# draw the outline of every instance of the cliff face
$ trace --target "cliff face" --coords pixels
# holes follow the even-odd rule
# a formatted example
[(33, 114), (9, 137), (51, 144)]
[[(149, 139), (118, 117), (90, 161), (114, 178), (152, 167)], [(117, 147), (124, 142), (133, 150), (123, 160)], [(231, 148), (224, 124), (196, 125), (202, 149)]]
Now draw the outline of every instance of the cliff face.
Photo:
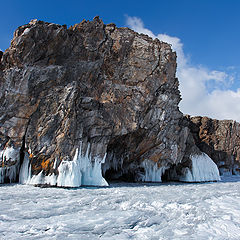
[(116, 28), (114, 24), (105, 25), (97, 16), (92, 22), (84, 21), (68, 29), (64, 26), (34, 20), (16, 30), (10, 48), (5, 51), (1, 59), (0, 82), (0, 141), (2, 182), (17, 181), (20, 170), (20, 182), (26, 183), (47, 184), (62, 186), (79, 186), (83, 184), (98, 185), (103, 183), (102, 172), (107, 179), (122, 178), (144, 181), (160, 181), (164, 170), (175, 164), (181, 162), (185, 154), (186, 142), (189, 135), (189, 128), (180, 124), (183, 115), (178, 108), (180, 97), (178, 86), (178, 81), (175, 77), (176, 65), (176, 55), (168, 44), (152, 39), (145, 35), (140, 35), (127, 28)]
[(47, 184), (56, 186), (107, 185), (106, 180), (117, 179), (131, 181), (159, 181), (163, 180), (200, 181), (219, 180), (219, 173), (214, 161), (222, 173), (239, 173), (240, 140), (239, 124), (232, 121), (220, 121), (207, 118), (183, 116), (178, 107), (180, 96), (178, 88), (178, 81), (175, 76), (176, 68), (176, 55), (171, 49), (170, 45), (137, 33), (127, 28), (118, 28), (113, 24), (104, 25), (97, 16), (92, 22), (84, 21), (68, 29), (64, 26), (35, 20), (17, 29), (10, 47), (4, 53), (0, 53), (0, 182), (18, 182), (32, 184)]
[(225, 174), (229, 175), (234, 174), (240, 174), (240, 124), (234, 121), (228, 120), (221, 120), (212, 119), (205, 117), (187, 117), (190, 122), (189, 127), (194, 138), (196, 144), (201, 151), (206, 153), (212, 158), (217, 165), (219, 169), (221, 174)]

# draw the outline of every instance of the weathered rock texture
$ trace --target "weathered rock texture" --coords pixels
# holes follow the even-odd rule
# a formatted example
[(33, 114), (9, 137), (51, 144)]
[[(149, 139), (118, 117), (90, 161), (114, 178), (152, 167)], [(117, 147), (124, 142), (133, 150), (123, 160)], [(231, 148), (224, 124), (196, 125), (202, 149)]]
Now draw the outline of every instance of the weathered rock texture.
[(240, 124), (235, 121), (229, 120), (220, 120), (212, 119), (205, 117), (192, 117), (186, 116), (190, 122), (189, 126), (192, 134), (194, 138), (196, 144), (201, 151), (207, 153), (217, 165), (219, 169), (221, 174), (240, 174)]
[(168, 44), (152, 39), (145, 35), (140, 35), (127, 28), (116, 28), (114, 24), (105, 25), (97, 16), (92, 22), (84, 21), (68, 29), (64, 26), (34, 20), (16, 30), (10, 48), (5, 51), (2, 57), (0, 108), (1, 114), (0, 122), (1, 142), (1, 151), (11, 146), (23, 155), (29, 155), (32, 175), (36, 175), (43, 171), (43, 175), (58, 174), (57, 168), (62, 161), (71, 161), (80, 145), (83, 155), (90, 146), (89, 157), (93, 159), (102, 159), (107, 154), (103, 171), (111, 177), (108, 173), (121, 167), (121, 175), (127, 174), (135, 179), (144, 179), (144, 166), (150, 164), (165, 168), (174, 163), (178, 163), (183, 157), (189, 129), (179, 127), (179, 121), (182, 115), (178, 108), (180, 97), (178, 86), (178, 81), (175, 77), (176, 65), (176, 55)]
[[(63, 175), (77, 165), (81, 165), (81, 175), (83, 171), (87, 171), (89, 183), (93, 184), (92, 179), (93, 172), (97, 172), (95, 165), (105, 161), (102, 167), (103, 174), (108, 179), (118, 178), (143, 181), (160, 181), (164, 171), (172, 166), (192, 165), (190, 156), (201, 152), (195, 144), (197, 132), (191, 128), (194, 137), (190, 134), (189, 121), (184, 118), (178, 107), (180, 96), (178, 88), (178, 81), (175, 76), (176, 68), (176, 55), (168, 44), (133, 31), (127, 28), (118, 28), (113, 24), (104, 25), (97, 16), (92, 22), (84, 21), (69, 28), (65, 26), (34, 20), (16, 30), (10, 47), (4, 53), (0, 53), (1, 60), (0, 69), (0, 154), (1, 158), (0, 179), (5, 182), (18, 181), (18, 175), (20, 166), (25, 173), (30, 165), (29, 175), (34, 178), (36, 183), (47, 183), (53, 185), (67, 185), (61, 180), (68, 175), (69, 182), (73, 181), (75, 186), (81, 185), (81, 179), (71, 174)], [(78, 157), (81, 161), (89, 159), (92, 171), (88, 171), (89, 166), (78, 162)], [(62, 179), (52, 180), (51, 176), (61, 176)]]

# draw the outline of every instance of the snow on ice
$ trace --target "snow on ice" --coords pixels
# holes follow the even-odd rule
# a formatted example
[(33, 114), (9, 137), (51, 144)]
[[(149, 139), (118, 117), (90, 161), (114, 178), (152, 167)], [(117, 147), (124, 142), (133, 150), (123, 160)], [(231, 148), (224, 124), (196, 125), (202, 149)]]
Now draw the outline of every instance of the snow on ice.
[(100, 239), (106, 240), (119, 239), (141, 239), (184, 240), (188, 239), (195, 240), (206, 240), (215, 239), (219, 240), (234, 239), (239, 239), (240, 233), (240, 176), (223, 181), (211, 183), (138, 183), (133, 184), (127, 183), (114, 183), (107, 187), (83, 187), (75, 189), (57, 188), (40, 188), (18, 184), (8, 184), (0, 185), (0, 238), (4, 240), (13, 239), (81, 239), (87, 240)]

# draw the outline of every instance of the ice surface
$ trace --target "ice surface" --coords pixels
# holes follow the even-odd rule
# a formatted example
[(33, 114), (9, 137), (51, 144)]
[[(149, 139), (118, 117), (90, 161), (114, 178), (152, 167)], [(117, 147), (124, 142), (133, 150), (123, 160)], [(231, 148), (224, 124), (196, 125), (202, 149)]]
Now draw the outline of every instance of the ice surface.
[(229, 179), (232, 181), (199, 184), (173, 183), (164, 184), (160, 183), (124, 184), (113, 184), (106, 188), (94, 188), (82, 187), (78, 189), (48, 188), (39, 188), (18, 184), (0, 185), (0, 239), (6, 240), (13, 239), (82, 239), (86, 240), (101, 239), (105, 240), (120, 239), (137, 239), (189, 240), (213, 240), (239, 239), (240, 233), (240, 177)]
[(192, 163), (192, 169), (186, 168), (186, 172), (184, 176), (181, 176), (179, 180), (181, 181), (190, 182), (212, 181), (217, 181), (221, 180), (220, 178), (219, 171), (217, 167), (217, 166), (207, 154), (203, 153), (200, 155), (195, 155), (191, 157)]
[[(20, 182), (22, 183), (35, 185), (38, 184), (47, 184), (55, 186), (68, 187), (79, 187), (83, 185), (100, 186), (108, 186), (108, 184), (102, 176), (101, 165), (105, 160), (105, 156), (104, 159), (95, 158), (93, 162), (89, 155), (89, 150), (90, 146), (89, 145), (86, 154), (82, 155), (80, 146), (80, 152), (77, 148), (75, 154), (73, 161), (62, 161), (58, 168), (59, 175), (52, 174), (45, 177), (42, 170), (38, 175), (31, 176), (31, 167), (29, 164), (29, 160), (28, 156), (25, 157), (20, 173)], [(56, 159), (54, 164), (56, 168)]]

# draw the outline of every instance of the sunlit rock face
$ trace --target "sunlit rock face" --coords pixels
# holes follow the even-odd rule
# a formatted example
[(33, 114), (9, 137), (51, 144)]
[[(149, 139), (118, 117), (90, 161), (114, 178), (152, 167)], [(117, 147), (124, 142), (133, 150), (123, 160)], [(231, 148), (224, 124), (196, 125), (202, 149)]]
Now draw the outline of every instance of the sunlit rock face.
[[(176, 68), (176, 55), (168, 44), (133, 31), (127, 28), (118, 28), (113, 24), (106, 25), (97, 17), (92, 21), (84, 21), (69, 28), (65, 26), (34, 20), (16, 30), (11, 45), (4, 53), (0, 53), (0, 183), (19, 181), (26, 184), (44, 184), (62, 187), (77, 187), (83, 185), (107, 185), (107, 180), (148, 181), (158, 182), (173, 175), (172, 169), (177, 169), (182, 173), (185, 167), (191, 172), (195, 171), (192, 166), (201, 166), (191, 157), (206, 153), (220, 167), (220, 161), (202, 146), (201, 142), (206, 142), (199, 130), (199, 121), (186, 119), (179, 110), (180, 94), (178, 88), (178, 81), (175, 76)], [(235, 150), (234, 143), (230, 143), (230, 156), (236, 155), (236, 161), (239, 157), (239, 151)], [(219, 144), (220, 149), (229, 153), (226, 145)], [(213, 149), (217, 150), (219, 141), (215, 140)], [(219, 135), (232, 139), (221, 130)], [(217, 125), (213, 126), (217, 135)]]
[[(105, 25), (97, 16), (92, 22), (84, 21), (68, 29), (64, 26), (35, 20), (26, 25), (19, 27), (16, 31), (10, 47), (3, 54), (1, 59), (0, 84), (0, 135), (1, 152), (6, 149), (11, 141), (11, 148), (18, 149), (19, 154), (13, 160), (18, 162), (22, 166), (25, 159), (29, 158), (29, 163), (24, 165), (29, 168), (31, 177), (40, 176), (39, 184), (43, 181), (44, 176), (55, 176), (64, 175), (64, 169), (68, 168), (66, 162), (72, 162), (77, 150), (81, 148), (81, 156), (85, 156), (88, 148), (88, 157), (93, 165), (97, 161), (102, 164), (103, 174), (112, 178), (111, 172), (118, 170), (119, 176), (131, 176), (132, 180), (144, 181), (161, 180), (161, 176), (149, 176), (151, 171), (161, 173), (172, 164), (180, 162), (184, 155), (185, 145), (189, 130), (178, 126), (182, 115), (178, 108), (180, 97), (178, 86), (178, 81), (175, 76), (176, 66), (176, 55), (171, 49), (170, 45), (150, 38), (145, 35), (140, 35), (127, 28), (116, 28), (114, 24)], [(57, 185), (56, 181), (48, 180), (48, 184)], [(1, 158), (1, 163), (5, 164), (5, 160)]]

